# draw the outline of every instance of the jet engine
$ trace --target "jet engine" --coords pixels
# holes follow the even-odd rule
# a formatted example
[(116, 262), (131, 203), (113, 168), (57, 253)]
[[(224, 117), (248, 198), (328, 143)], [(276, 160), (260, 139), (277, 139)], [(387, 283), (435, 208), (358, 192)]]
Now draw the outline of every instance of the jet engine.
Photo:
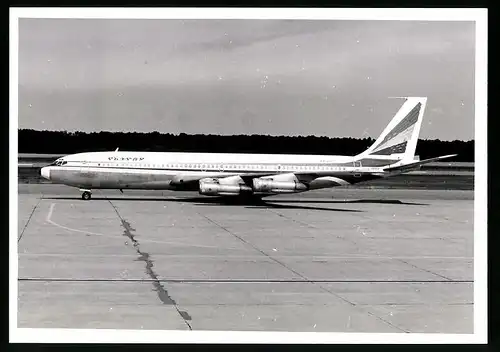
[(253, 190), (256, 192), (286, 193), (295, 193), (305, 191), (308, 189), (307, 185), (301, 182), (295, 180), (285, 181), (277, 181), (270, 179), (255, 178), (257, 179), (253, 179)]
[(252, 192), (252, 189), (244, 184), (237, 183), (233, 183), (221, 182), (221, 179), (213, 178), (208, 179), (203, 179), (199, 181), (199, 192), (201, 195), (224, 196), (234, 195), (234, 196), (238, 195), (242, 193)]

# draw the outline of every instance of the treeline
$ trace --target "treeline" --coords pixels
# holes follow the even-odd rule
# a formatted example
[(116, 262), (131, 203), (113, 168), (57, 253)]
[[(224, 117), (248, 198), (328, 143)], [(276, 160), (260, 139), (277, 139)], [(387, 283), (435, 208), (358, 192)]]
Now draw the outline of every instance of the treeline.
[[(18, 135), (19, 153), (60, 154), (69, 154), (94, 151), (111, 151), (119, 147), (121, 151), (187, 152), (253, 153), (300, 154), (349, 155), (356, 155), (370, 146), (375, 140), (370, 138), (359, 139), (351, 138), (334, 138), (310, 136), (287, 136), (241, 135), (226, 136), (212, 135), (162, 134), (158, 132), (146, 133), (124, 132), (95, 132), (91, 133), (58, 131), (40, 131), (28, 129), (20, 129)], [(474, 162), (474, 141), (463, 141), (419, 140), (416, 153), (422, 159), (448, 154), (459, 154), (451, 161)]]

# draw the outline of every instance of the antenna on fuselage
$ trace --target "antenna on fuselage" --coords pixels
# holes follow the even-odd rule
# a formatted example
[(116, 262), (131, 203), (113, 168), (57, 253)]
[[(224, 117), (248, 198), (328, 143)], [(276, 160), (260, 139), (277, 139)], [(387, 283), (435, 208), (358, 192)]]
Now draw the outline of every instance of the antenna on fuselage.
[(119, 149), (119, 148), (118, 146), (115, 151), (116, 153)]

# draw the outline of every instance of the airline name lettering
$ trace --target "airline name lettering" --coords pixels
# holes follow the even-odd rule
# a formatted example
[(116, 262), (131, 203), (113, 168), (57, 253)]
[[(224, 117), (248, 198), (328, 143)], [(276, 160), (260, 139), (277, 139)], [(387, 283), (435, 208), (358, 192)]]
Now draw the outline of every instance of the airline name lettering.
[(142, 157), (108, 157), (108, 160), (119, 161), (141, 161), (145, 159)]

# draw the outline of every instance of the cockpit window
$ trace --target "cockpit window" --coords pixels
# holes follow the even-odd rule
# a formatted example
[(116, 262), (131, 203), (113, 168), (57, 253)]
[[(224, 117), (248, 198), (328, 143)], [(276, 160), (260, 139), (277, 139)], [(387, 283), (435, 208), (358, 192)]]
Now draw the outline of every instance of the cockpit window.
[(53, 163), (49, 165), (52, 166), (61, 166), (67, 164), (67, 161), (61, 160), (57, 160)]

